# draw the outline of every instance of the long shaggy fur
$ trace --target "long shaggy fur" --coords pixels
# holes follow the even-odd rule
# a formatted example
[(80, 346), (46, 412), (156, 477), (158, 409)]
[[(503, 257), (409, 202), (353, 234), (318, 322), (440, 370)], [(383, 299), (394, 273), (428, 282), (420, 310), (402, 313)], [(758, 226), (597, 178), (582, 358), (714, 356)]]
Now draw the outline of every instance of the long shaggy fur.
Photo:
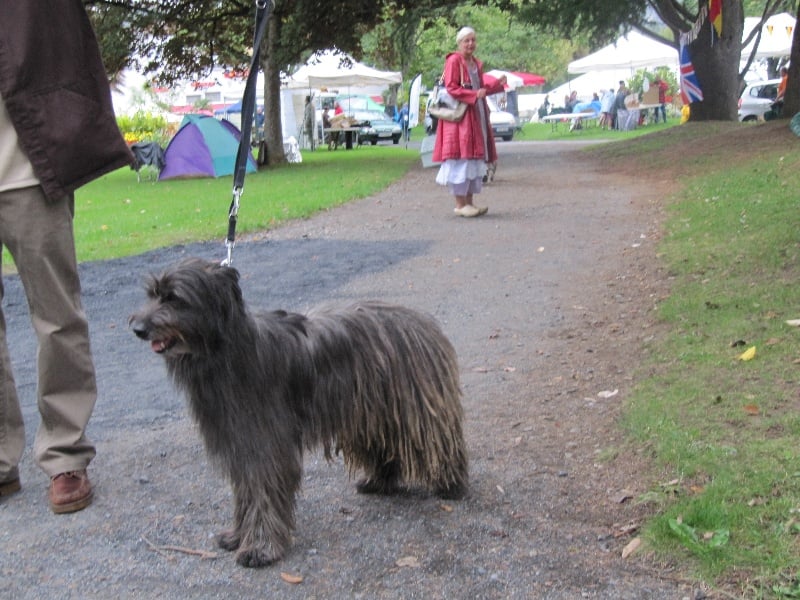
[(294, 524), (295, 497), (301, 481), (303, 451), (321, 446), (327, 459), (340, 452), (351, 474), (361, 469), (366, 476), (357, 486), (361, 493), (391, 493), (413, 483), (447, 499), (464, 496), (468, 483), (467, 459), (463, 437), (457, 358), (452, 346), (432, 317), (403, 307), (376, 302), (362, 302), (339, 308), (320, 308), (305, 315), (281, 311), (250, 313), (244, 305), (237, 270), (192, 258), (149, 280), (147, 305), (130, 319), (134, 332), (164, 356), (169, 374), (186, 395), (210, 456), (230, 479), (235, 499), (233, 528), (219, 537), (220, 547), (237, 551), (237, 563), (252, 567), (265, 566), (281, 558), (288, 548)]

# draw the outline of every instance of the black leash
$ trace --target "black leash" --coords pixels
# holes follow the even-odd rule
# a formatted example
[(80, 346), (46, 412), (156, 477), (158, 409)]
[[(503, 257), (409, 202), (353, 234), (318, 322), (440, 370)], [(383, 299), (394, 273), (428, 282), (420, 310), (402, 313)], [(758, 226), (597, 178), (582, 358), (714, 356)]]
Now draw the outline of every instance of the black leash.
[(241, 136), (238, 148), (234, 170), (233, 183), (233, 197), (229, 210), (229, 217), (228, 230), (225, 244), (227, 249), (227, 258), (221, 263), (229, 267), (232, 263), (232, 254), (235, 243), (235, 234), (240, 200), (243, 190), (248, 158), (250, 154), (250, 142), (252, 123), (254, 117), (256, 100), (256, 85), (260, 64), (260, 50), (272, 4), (272, 0), (256, 0), (256, 19), (252, 59), (242, 99), (242, 111)]

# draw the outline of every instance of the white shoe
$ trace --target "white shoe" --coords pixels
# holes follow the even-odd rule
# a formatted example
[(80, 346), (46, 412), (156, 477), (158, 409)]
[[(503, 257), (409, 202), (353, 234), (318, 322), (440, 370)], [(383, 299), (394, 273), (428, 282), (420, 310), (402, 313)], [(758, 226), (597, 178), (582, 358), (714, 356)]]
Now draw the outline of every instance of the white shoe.
[(468, 204), (460, 208), (455, 208), (454, 211), (457, 215), (464, 217), (476, 217), (482, 214), (478, 208), (473, 205)]

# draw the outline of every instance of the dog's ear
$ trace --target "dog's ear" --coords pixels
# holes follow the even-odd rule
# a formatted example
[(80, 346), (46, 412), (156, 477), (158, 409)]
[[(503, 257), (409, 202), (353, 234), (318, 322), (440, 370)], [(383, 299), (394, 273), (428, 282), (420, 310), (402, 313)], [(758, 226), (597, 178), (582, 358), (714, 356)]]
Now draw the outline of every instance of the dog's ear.
[(240, 274), (238, 270), (229, 266), (224, 266), (217, 264), (213, 264), (210, 268), (214, 277), (221, 289), (227, 290), (231, 307), (243, 308), (243, 300), (243, 295), (239, 284)]

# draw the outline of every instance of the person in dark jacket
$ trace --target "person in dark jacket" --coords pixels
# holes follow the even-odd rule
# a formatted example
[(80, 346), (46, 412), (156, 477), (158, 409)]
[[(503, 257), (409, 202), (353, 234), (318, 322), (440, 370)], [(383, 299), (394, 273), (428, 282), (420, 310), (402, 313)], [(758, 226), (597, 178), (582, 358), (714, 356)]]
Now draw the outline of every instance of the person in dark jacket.
[[(110, 90), (91, 24), (80, 0), (0, 0), (0, 243), (10, 251), (26, 294), (32, 323), (38, 340), (38, 404), (41, 420), (34, 444), (34, 460), (50, 478), (49, 503), (55, 514), (79, 511), (92, 503), (93, 491), (86, 469), (96, 452), (85, 431), (96, 401), (96, 382), (86, 317), (82, 307), (73, 232), (74, 189), (106, 173), (133, 163), (133, 158), (118, 129), (112, 108)], [(0, 496), (9, 496), (21, 488), (18, 469), (25, 443), (24, 426), (5, 335), (5, 320), (0, 310)]]

